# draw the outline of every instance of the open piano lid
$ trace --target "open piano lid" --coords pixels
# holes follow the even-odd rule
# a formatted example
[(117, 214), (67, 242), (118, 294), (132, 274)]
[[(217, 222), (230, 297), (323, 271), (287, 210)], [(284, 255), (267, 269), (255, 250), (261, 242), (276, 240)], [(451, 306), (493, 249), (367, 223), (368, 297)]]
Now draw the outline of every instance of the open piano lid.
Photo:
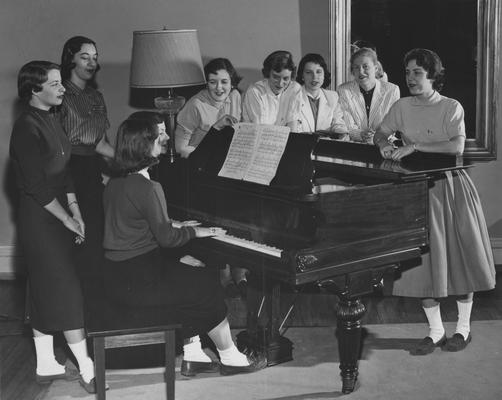
[(201, 142), (188, 158), (191, 172), (201, 178), (216, 178), (227, 184), (237, 184), (241, 187), (251, 190), (265, 191), (276, 194), (285, 194), (289, 196), (296, 194), (300, 196), (312, 193), (313, 187), (314, 172), (313, 151), (319, 139), (317, 135), (290, 133), (286, 146), (275, 175), (269, 186), (217, 176), (225, 160), (235, 131), (232, 127), (226, 127), (219, 131), (212, 129), (208, 132)]

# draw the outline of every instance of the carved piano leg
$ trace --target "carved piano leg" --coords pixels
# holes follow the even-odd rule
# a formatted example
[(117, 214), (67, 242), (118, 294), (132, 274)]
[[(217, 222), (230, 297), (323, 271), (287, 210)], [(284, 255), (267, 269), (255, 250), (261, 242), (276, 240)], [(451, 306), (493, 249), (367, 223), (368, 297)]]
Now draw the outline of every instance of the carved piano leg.
[(347, 394), (353, 392), (358, 375), (358, 362), (361, 345), (361, 319), (366, 310), (364, 305), (359, 298), (349, 300), (340, 295), (340, 300), (338, 304), (336, 315), (337, 315), (337, 333), (340, 362), (340, 366), (342, 381), (342, 393)]

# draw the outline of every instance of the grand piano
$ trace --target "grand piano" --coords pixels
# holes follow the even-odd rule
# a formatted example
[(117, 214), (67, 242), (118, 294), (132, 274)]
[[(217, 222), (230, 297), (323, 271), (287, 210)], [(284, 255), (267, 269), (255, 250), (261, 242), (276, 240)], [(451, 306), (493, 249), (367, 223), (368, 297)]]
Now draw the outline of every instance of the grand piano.
[[(338, 296), (336, 312), (338, 341), (343, 394), (354, 390), (358, 374), (358, 361), (361, 343), (361, 319), (366, 310), (360, 296), (371, 293), (387, 271), (409, 260), (417, 260), (428, 245), (428, 185), (433, 184), (434, 176), (446, 170), (462, 168), (461, 158), (451, 156), (433, 156), (415, 153), (402, 162), (383, 160), (374, 146), (340, 141), (314, 134), (291, 133), (274, 178), (268, 186), (218, 176), (232, 140), (233, 128), (227, 127), (220, 131), (211, 130), (188, 159), (162, 164), (159, 168), (159, 179), (165, 189), (170, 217), (179, 220), (196, 220), (207, 226), (219, 226), (228, 230), (225, 237), (198, 239), (191, 242), (189, 252), (197, 257), (217, 265), (229, 264), (248, 268), (255, 279), (260, 282), (258, 294), (248, 297), (247, 329), (238, 335), (238, 346), (242, 349), (255, 349), (266, 352), (269, 366), (292, 359), (292, 343), (282, 335), (283, 318), (280, 314), (281, 288), (285, 285), (296, 288), (313, 283)], [(265, 304), (267, 316), (266, 326), (260, 326), (259, 320)]]

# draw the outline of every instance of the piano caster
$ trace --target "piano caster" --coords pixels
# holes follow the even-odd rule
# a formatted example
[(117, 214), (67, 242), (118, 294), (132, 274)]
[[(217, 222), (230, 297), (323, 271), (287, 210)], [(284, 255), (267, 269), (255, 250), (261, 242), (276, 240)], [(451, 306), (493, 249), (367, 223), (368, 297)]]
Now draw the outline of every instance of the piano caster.
[(247, 354), (255, 352), (262, 354), (266, 354), (267, 358), (267, 366), (271, 366), (286, 362), (293, 360), (292, 353), (293, 345), (290, 339), (283, 336), (278, 336), (277, 339), (272, 341), (269, 337), (267, 329), (260, 327), (256, 333), (250, 335), (248, 331), (241, 331), (237, 336), (237, 346), (240, 351)]
[(352, 393), (355, 389), (355, 387), (357, 380), (358, 372), (354, 372), (356, 373), (352, 373), (346, 374), (344, 377), (342, 374), (342, 393), (344, 394), (348, 394)]

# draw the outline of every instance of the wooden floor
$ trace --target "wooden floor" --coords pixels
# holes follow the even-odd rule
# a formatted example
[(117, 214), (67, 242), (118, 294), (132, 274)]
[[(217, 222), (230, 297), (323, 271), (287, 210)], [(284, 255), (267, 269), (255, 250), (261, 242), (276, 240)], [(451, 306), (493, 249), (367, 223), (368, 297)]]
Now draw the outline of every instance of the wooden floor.
[[(25, 287), (23, 280), (0, 280), (0, 400), (39, 400), (47, 388), (39, 385), (35, 382), (35, 355), (30, 330), (23, 324)], [(425, 317), (418, 301), (413, 299), (380, 295), (366, 296), (364, 300), (367, 310), (362, 324), (409, 323), (425, 322)], [(331, 296), (321, 292), (317, 293), (311, 291), (298, 295), (294, 311), (287, 321), (287, 326), (327, 326), (332, 327), (336, 324), (333, 309), (337, 301)], [(498, 267), (497, 289), (487, 292), (476, 293), (471, 320), (502, 320), (502, 275)], [(243, 304), (240, 300), (228, 301), (231, 326), (236, 327), (242, 326), (244, 317)], [(454, 299), (447, 299), (440, 305), (444, 321), (456, 321), (457, 313)], [(64, 359), (63, 340), (56, 340), (56, 354), (58, 359)], [(287, 308), (288, 294), (285, 303)]]

